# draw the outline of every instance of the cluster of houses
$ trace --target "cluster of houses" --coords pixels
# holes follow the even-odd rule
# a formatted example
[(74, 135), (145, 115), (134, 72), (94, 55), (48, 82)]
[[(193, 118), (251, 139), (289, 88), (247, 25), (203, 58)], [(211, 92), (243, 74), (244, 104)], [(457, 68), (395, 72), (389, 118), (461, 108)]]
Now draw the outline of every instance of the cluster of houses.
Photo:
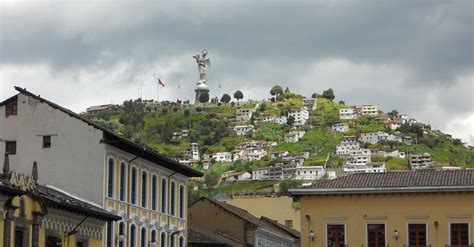
[(373, 105), (359, 105), (349, 108), (341, 108), (339, 111), (339, 115), (340, 119), (348, 120), (352, 119), (356, 119), (364, 115), (373, 116), (377, 116), (379, 113), (378, 107)]
[(309, 158), (309, 152), (304, 152), (291, 155), (286, 151), (282, 151), (278, 152), (275, 152), (270, 155), (272, 159), (278, 159), (279, 161), (272, 166), (259, 168), (255, 168), (250, 171), (229, 171), (223, 174), (220, 180), (225, 183), (228, 182), (257, 180), (278, 180), (285, 179), (308, 180), (313, 180), (325, 177), (331, 179), (336, 177), (336, 171), (327, 169), (322, 166), (303, 166), (305, 160)]

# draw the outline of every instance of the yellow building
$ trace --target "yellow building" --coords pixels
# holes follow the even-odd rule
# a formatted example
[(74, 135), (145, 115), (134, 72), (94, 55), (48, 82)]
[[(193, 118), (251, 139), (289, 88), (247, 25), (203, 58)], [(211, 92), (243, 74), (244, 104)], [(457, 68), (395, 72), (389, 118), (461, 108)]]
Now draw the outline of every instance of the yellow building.
[(280, 197), (236, 197), (225, 201), (232, 205), (246, 210), (253, 215), (257, 217), (265, 216), (274, 220), (281, 224), (294, 229), (298, 231), (300, 230), (300, 213), (299, 208), (294, 208), (292, 198), (287, 196)]
[(109, 212), (100, 207), (51, 186), (42, 186), (37, 183), (37, 169), (35, 164), (32, 176), (27, 176), (9, 171), (8, 154), (4, 161), (3, 173), (0, 178), (0, 197), (1, 211), (3, 216), (0, 222), (0, 245), (5, 247), (16, 246), (51, 247), (62, 246), (81, 247), (85, 246), (92, 247), (102, 246), (102, 241), (105, 231), (106, 222), (112, 222), (122, 218)]
[(311, 186), (290, 190), (295, 199), (301, 201), (301, 246), (360, 246), (364, 247), (387, 246), (395, 247), (416, 246), (473, 246), (474, 234), (472, 229), (474, 213), (474, 170), (459, 170), (447, 171), (421, 170), (399, 172), (354, 174), (315, 184)]

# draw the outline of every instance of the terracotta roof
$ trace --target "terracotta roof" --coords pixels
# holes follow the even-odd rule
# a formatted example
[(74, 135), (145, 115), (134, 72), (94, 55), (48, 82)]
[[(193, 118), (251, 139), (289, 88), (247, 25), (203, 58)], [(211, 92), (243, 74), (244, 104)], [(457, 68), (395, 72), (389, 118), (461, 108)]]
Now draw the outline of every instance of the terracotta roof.
[(202, 177), (202, 173), (191, 168), (181, 164), (177, 161), (156, 152), (147, 146), (133, 141), (124, 137), (120, 136), (109, 130), (91, 121), (68, 109), (58, 105), (30, 92), (25, 89), (19, 87), (15, 87), (16, 90), (22, 94), (29, 96), (38, 100), (43, 103), (47, 104), (51, 107), (67, 114), (71, 117), (78, 119), (95, 128), (103, 131), (104, 135), (102, 142), (133, 154), (139, 157), (174, 171), (190, 177)]
[(254, 216), (247, 211), (241, 208), (239, 208), (224, 202), (220, 202), (206, 197), (202, 197), (198, 202), (203, 200), (207, 200), (223, 209), (224, 210), (249, 223), (255, 226), (277, 234), (282, 234), (288, 237), (294, 238), (292, 234), (291, 234), (285, 230), (281, 229), (273, 224), (261, 219)]
[(296, 230), (292, 228), (286, 226), (277, 222), (277, 221), (267, 217), (263, 216), (259, 219), (263, 220), (288, 233), (294, 237), (295, 239), (299, 239), (300, 237), (300, 233)]
[(193, 226), (189, 225), (187, 235), (188, 233), (188, 244), (214, 244), (232, 246), (244, 246), (244, 244), (222, 233), (216, 232), (209, 230), (202, 229), (196, 228)]
[(430, 170), (403, 171), (380, 173), (363, 173), (353, 174), (326, 181), (309, 186), (290, 190), (293, 195), (304, 194), (345, 194), (350, 193), (354, 194), (365, 193), (389, 193), (412, 192), (434, 192), (457, 191), (474, 191), (474, 170), (462, 169), (464, 170), (444, 170), (442, 171)]

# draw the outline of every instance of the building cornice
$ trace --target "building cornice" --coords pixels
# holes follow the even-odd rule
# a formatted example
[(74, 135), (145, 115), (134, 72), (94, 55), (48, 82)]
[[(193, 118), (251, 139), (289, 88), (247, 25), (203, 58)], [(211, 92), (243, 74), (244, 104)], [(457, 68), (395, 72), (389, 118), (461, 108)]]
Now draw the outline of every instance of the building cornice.
[(402, 193), (426, 193), (451, 192), (474, 192), (474, 186), (442, 186), (440, 187), (406, 187), (384, 188), (305, 188), (291, 189), (289, 190), (290, 194), (297, 196), (304, 195), (329, 195), (352, 194), (379, 194)]

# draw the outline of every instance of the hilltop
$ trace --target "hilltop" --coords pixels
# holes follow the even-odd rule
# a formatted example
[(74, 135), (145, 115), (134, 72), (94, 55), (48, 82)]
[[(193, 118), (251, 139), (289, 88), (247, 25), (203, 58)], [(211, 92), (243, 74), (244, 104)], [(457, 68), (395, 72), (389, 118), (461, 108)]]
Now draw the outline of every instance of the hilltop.
[[(249, 181), (242, 173), (247, 172), (252, 175), (252, 170), (271, 167), (288, 162), (302, 162), (301, 167), (316, 167), (320, 166), (337, 174), (361, 168), (355, 159), (367, 159), (363, 154), (364, 150), (370, 153), (363, 169), (367, 171), (374, 169), (374, 163), (383, 164), (385, 170), (405, 170), (415, 167), (409, 163), (410, 155), (417, 154), (429, 154), (430, 166), (437, 168), (448, 166), (462, 168), (474, 168), (474, 152), (459, 140), (416, 120), (396, 111), (382, 112), (374, 105), (352, 106), (342, 101), (334, 102), (334, 92), (328, 89), (321, 95), (313, 94), (311, 98), (305, 98), (288, 90), (275, 92), (272, 88), (272, 98), (261, 101), (239, 102), (230, 102), (230, 97), (214, 98), (209, 102), (196, 104), (134, 100), (125, 101), (123, 105), (106, 107), (100, 110), (85, 114), (90, 119), (120, 134), (147, 145), (157, 151), (205, 172), (207, 178), (198, 186), (216, 187), (213, 192), (233, 193), (237, 191), (259, 191), (274, 190), (275, 179), (251, 182), (236, 184), (231, 181)], [(295, 178), (294, 177), (282, 175), (281, 179)], [(346, 150), (346, 146), (352, 147)]]

